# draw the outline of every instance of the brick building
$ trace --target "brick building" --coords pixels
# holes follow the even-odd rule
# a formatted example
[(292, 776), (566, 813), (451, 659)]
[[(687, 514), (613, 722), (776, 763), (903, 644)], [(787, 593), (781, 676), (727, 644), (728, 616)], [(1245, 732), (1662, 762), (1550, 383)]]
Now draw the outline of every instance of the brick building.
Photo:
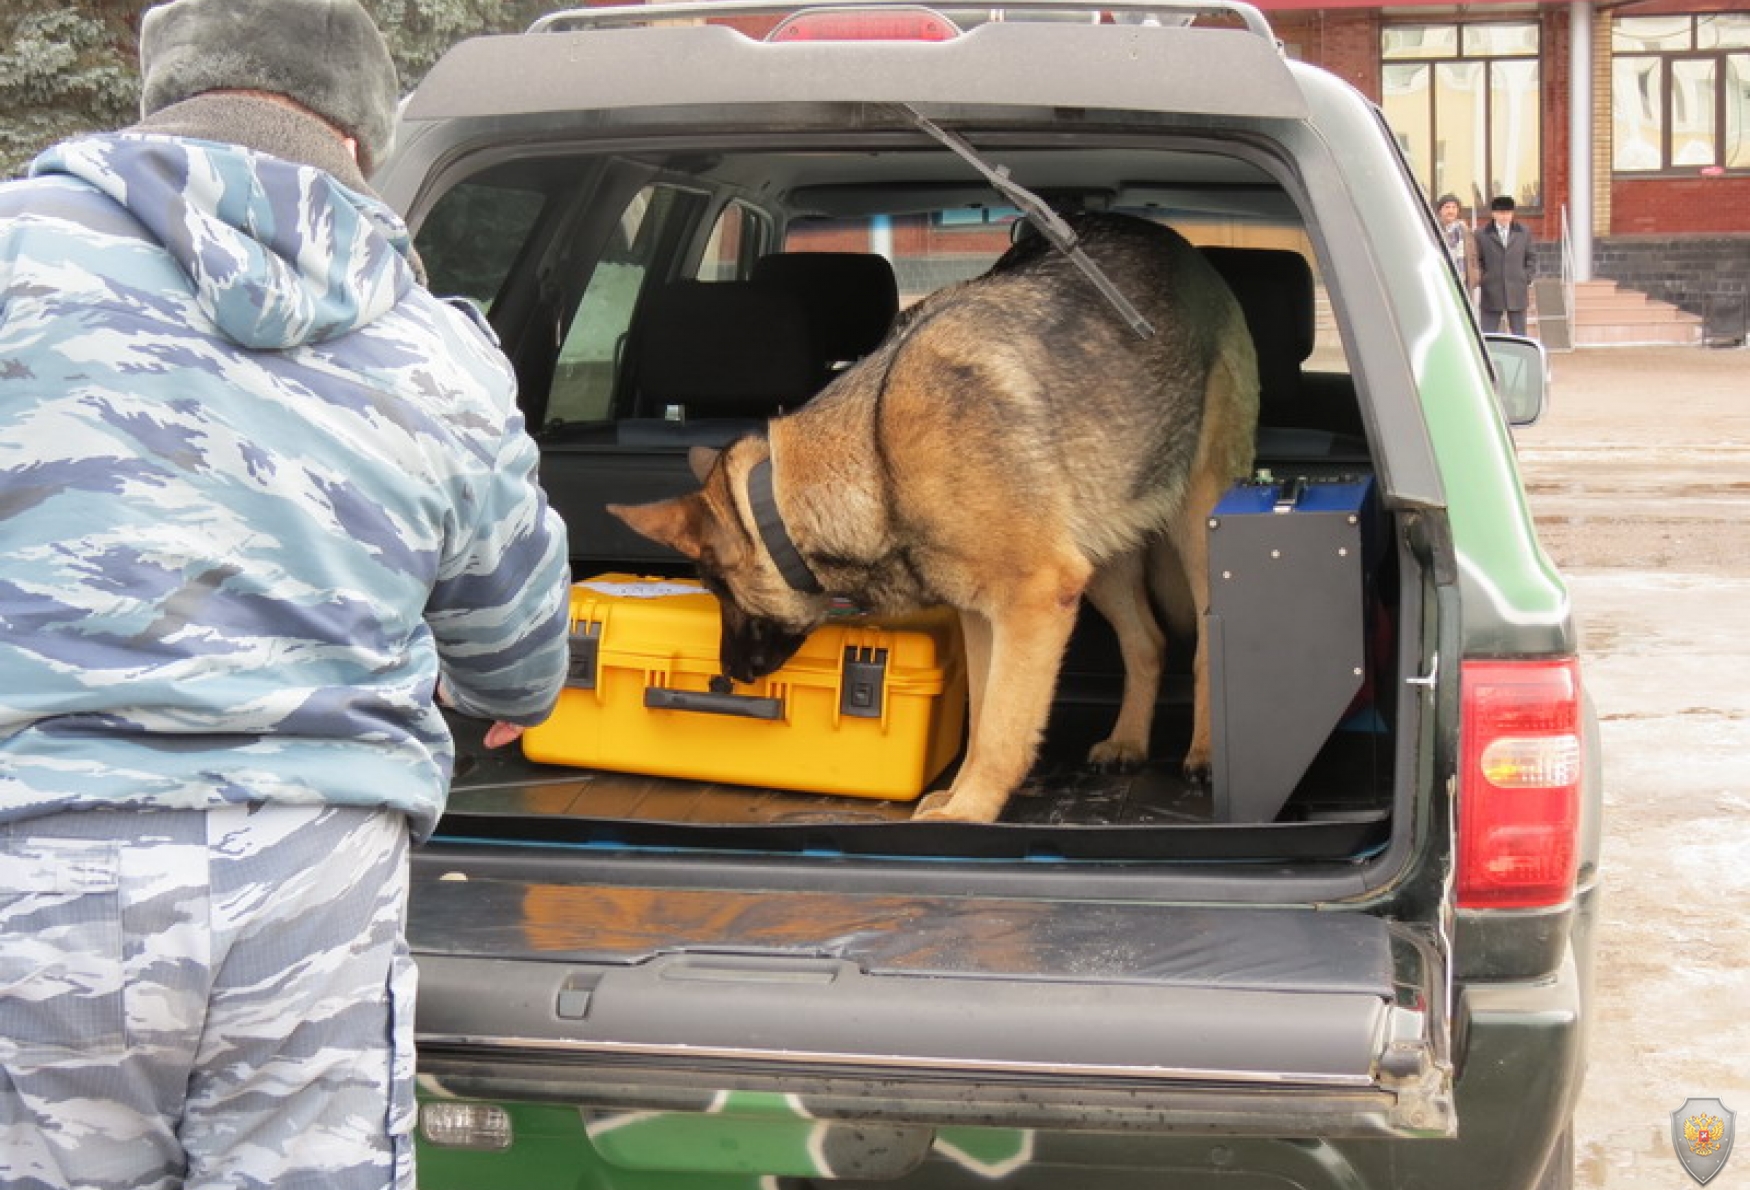
[(1750, 4), (1707, 0), (1638, 0), (1609, 4), (1583, 0), (1523, 3), (1478, 0), (1462, 5), (1405, 0), (1387, 7), (1355, 0), (1257, 0), (1290, 54), (1340, 74), (1380, 104), (1429, 194), (1456, 193), (1485, 220), (1489, 197), (1510, 192), (1539, 243), (1539, 273), (1579, 281), (1608, 280), (1679, 307), (1700, 319), (1710, 339), (1743, 341), (1750, 299)]
[[(1378, 103), (1429, 197), (1457, 193), (1475, 222), (1485, 223), (1491, 197), (1509, 193), (1537, 243), (1537, 330), (1551, 346), (1617, 342), (1745, 342), (1750, 324), (1750, 0), (1394, 0), (1251, 0), (1264, 12), (1289, 56), (1322, 66), (1344, 78)], [(880, 250), (900, 258), (902, 282), (915, 281), (920, 291), (980, 268), (1002, 246), (1001, 232), (936, 221), (900, 220), (883, 230)], [(821, 247), (867, 246), (867, 234), (838, 229), (805, 236)], [(758, 17), (746, 31), (759, 37), (773, 22)]]

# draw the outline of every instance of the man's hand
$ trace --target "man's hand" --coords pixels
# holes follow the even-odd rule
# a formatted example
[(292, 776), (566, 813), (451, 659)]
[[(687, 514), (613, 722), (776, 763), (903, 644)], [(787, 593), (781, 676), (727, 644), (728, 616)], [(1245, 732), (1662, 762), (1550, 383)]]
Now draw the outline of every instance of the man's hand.
[[(498, 748), (512, 743), (519, 739), (526, 729), (519, 725), (498, 721), (490, 726), (484, 736), (484, 745), (488, 748)], [(442, 706), (452, 705), (448, 692), (440, 678), (435, 688), (434, 695), (438, 704)]]
[(484, 743), (487, 748), (498, 748), (514, 742), (519, 739), (526, 729), (519, 725), (498, 721), (490, 726), (484, 736)]

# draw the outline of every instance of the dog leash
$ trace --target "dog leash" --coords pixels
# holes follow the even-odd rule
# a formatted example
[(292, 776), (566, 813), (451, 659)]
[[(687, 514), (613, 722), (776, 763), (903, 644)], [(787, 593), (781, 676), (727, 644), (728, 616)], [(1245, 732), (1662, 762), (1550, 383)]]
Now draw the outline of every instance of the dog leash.
[(1140, 338), (1151, 338), (1154, 333), (1153, 327), (1104, 272), (1079, 246), (1075, 231), (1039, 196), (1012, 180), (1006, 166), (991, 166), (982, 159), (975, 148), (962, 137), (936, 124), (909, 105), (901, 105), (914, 125), (961, 157), (1034, 222), (1043, 236), (1088, 278)]

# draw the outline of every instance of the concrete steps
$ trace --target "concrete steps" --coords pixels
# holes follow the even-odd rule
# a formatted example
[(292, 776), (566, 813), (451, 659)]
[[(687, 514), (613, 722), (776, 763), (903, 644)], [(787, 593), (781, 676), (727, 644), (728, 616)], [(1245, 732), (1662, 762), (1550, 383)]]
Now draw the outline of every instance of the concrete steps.
[[(1638, 291), (1623, 288), (1611, 280), (1596, 280), (1575, 284), (1571, 322), (1573, 347), (1684, 345), (1701, 345), (1704, 341), (1703, 319), (1668, 303), (1657, 301)], [(1528, 329), (1535, 335), (1537, 331), (1535, 312)]]
[[(1551, 325), (1540, 327), (1535, 295), (1527, 326), (1530, 336), (1543, 339), (1551, 351), (1591, 347), (1632, 346), (1697, 346), (1706, 343), (1704, 319), (1607, 279), (1574, 284), (1574, 309), (1570, 318), (1554, 317)], [(1321, 285), (1315, 292), (1315, 323), (1320, 342), (1335, 342), (1336, 325), (1327, 294)], [(1558, 284), (1552, 281), (1539, 281), (1537, 288)]]

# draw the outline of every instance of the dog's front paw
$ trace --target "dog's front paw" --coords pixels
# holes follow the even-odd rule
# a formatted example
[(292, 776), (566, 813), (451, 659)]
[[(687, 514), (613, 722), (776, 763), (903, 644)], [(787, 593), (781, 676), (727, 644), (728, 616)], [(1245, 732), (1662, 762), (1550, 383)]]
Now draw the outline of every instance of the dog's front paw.
[(1198, 752), (1194, 751), (1186, 756), (1182, 770), (1185, 780), (1195, 785), (1206, 786), (1212, 784), (1212, 764), (1210, 756), (1207, 752)]
[(1088, 753), (1087, 766), (1099, 772), (1127, 772), (1141, 767), (1147, 760), (1146, 748), (1129, 741), (1110, 738), (1093, 746)]
[(921, 800), (913, 816), (913, 821), (945, 821), (979, 823), (995, 822), (1002, 809), (1002, 801), (946, 790), (930, 794)]
[(952, 816), (945, 812), (953, 799), (951, 791), (943, 790), (928, 794), (920, 800), (913, 814), (913, 820), (950, 820)]

